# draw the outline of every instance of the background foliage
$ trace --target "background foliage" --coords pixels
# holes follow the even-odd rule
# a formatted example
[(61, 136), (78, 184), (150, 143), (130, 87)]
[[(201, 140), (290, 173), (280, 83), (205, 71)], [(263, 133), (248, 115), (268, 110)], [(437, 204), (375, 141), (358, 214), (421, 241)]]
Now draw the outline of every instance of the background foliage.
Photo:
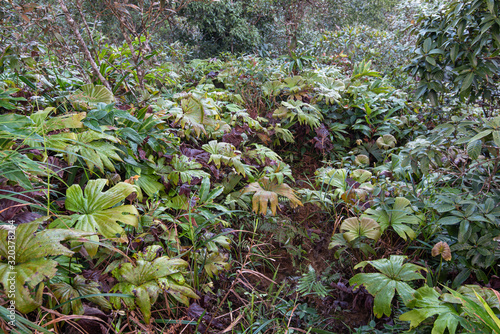
[(498, 5), (496, 1), (476, 0), (442, 2), (329, 0), (113, 1), (47, 0), (38, 2), (3, 0), (0, 12), (0, 327), (12, 332), (163, 333), (442, 333), (499, 333), (499, 314), (500, 124), (498, 113), (499, 43)]

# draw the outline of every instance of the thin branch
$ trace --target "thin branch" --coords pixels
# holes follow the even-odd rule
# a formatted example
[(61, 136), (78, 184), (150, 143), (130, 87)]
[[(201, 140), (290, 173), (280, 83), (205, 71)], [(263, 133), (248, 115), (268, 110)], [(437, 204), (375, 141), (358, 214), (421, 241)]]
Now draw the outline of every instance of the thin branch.
[(64, 14), (69, 25), (77, 40), (81, 50), (83, 52), (84, 56), (91, 66), (95, 75), (98, 77), (105, 87), (111, 90), (109, 83), (103, 76), (100, 72), (98, 67), (91, 54), (86, 44), (81, 35), (77, 26), (63, 0), (57, 0)]

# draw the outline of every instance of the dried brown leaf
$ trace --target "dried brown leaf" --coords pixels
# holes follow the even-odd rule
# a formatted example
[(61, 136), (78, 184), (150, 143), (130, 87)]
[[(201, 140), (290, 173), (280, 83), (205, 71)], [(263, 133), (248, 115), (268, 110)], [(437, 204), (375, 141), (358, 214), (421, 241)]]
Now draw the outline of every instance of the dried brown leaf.
[(444, 260), (449, 262), (452, 258), (451, 251), (449, 246), (446, 242), (440, 241), (432, 248), (432, 256), (436, 256), (441, 255)]

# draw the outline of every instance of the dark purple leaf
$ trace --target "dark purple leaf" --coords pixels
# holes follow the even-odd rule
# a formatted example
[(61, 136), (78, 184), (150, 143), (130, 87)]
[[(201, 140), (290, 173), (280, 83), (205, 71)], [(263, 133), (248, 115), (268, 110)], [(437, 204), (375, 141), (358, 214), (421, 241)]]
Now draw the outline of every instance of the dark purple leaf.
[(127, 111), (127, 110), (131, 109), (131, 106), (127, 104), (117, 103), (115, 106), (116, 109), (121, 110)]
[(201, 317), (204, 322), (205, 322), (207, 326), (210, 325), (220, 329), (225, 327), (223, 325), (214, 319), (213, 318), (206, 310), (197, 303), (192, 303), (188, 309), (187, 314), (192, 320), (199, 320)]
[(203, 178), (197, 177), (193, 177), (190, 182), (189, 184), (192, 185), (197, 185), (201, 183), (202, 179)]
[(330, 134), (328, 130), (324, 124), (320, 124), (322, 125), (315, 130), (318, 137), (325, 138), (325, 137), (329, 137)]
[(184, 145), (183, 144), (180, 148), (181, 153), (186, 156), (190, 158), (194, 158), (197, 162), (207, 164), (210, 158), (210, 154), (207, 152), (203, 150), (190, 148)]
[(141, 160), (147, 160), (146, 157), (146, 153), (143, 149), (139, 148), (138, 149), (139, 156)]
[(355, 189), (359, 188), (360, 184), (360, 183), (351, 178), (346, 178), (346, 182), (347, 184), (351, 189)]
[(163, 154), (163, 157), (165, 157), (165, 161), (167, 162), (171, 162), (173, 158), (173, 155), (169, 154)]
[(218, 180), (220, 176), (220, 172), (219, 169), (218, 169), (213, 165), (209, 165), (209, 168), (211, 172), (211, 175), (217, 180)]
[(69, 167), (68, 166), (66, 162), (58, 158), (53, 156), (49, 156), (47, 159), (47, 167), (53, 171), (61, 178), (62, 178), (64, 174), (65, 168)]
[(105, 324), (110, 322), (110, 318), (105, 313), (98, 309), (93, 307), (89, 307), (86, 305), (84, 305), (84, 316), (95, 317), (100, 319), (104, 321), (104, 323), (100, 321), (91, 319), (84, 319), (76, 320), (77, 326), (69, 326), (65, 333), (71, 334), (90, 333), (96, 334), (103, 333), (108, 333), (108, 326)]
[[(13, 186), (5, 185), (0, 185), (0, 220), (6, 221), (14, 219), (17, 216), (24, 212), (29, 212), (28, 209), (34, 198), (43, 196), (43, 192), (33, 191), (26, 192), (26, 190), (21, 187), (17, 186), (11, 187)], [(21, 219), (25, 221), (31, 218), (29, 216), (23, 217), (22, 215)]]
[(207, 74), (207, 78), (213, 79), (217, 77), (219, 73), (218, 71), (212, 71)]
[(224, 142), (229, 143), (236, 147), (238, 147), (241, 143), (243, 140), (242, 133), (237, 131), (233, 128), (230, 132), (223, 135), (222, 140)]
[(391, 171), (385, 170), (386, 171), (382, 171), (379, 175), (384, 177), (390, 179), (393, 177), (393, 173)]
[(500, 289), (500, 278), (498, 276), (494, 275), (492, 275), (489, 283), (489, 287), (493, 289), (498, 290)]
[(179, 195), (185, 195), (186, 197), (190, 197), (191, 191), (191, 187), (189, 185), (185, 184), (184, 184), (179, 187)]
[(42, 215), (38, 213), (27, 211), (25, 211), (18, 214), (11, 219), (13, 220), (18, 224), (28, 223), (33, 221), (41, 217), (42, 217)]
[(197, 303), (192, 303), (189, 307), (187, 313), (188, 317), (189, 317), (194, 320), (198, 320), (199, 318), (203, 317), (204, 320), (210, 320), (211, 317), (207, 314), (206, 310), (203, 308)]

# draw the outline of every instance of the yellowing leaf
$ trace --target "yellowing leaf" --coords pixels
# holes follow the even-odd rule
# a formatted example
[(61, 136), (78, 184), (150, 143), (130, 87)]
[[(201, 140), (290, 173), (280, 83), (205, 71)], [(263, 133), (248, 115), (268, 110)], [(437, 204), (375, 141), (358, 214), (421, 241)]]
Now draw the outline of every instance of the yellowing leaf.
[[(43, 284), (39, 286), (43, 281), (54, 277), (57, 271), (57, 262), (46, 257), (58, 255), (65, 255), (70, 256), (74, 253), (64, 246), (59, 242), (66, 240), (83, 236), (88, 234), (74, 231), (57, 229), (47, 229), (41, 232), (37, 232), (39, 224), (26, 223), (16, 227), (15, 234), (6, 230), (0, 230), (0, 259), (4, 259), (0, 263), (0, 282), (3, 286), (3, 291), (9, 291), (13, 290), (13, 298), (8, 294), (9, 298), (15, 301), (15, 308), (22, 313), (28, 313), (34, 310), (41, 305), (41, 293), (43, 290)], [(15, 240), (15, 264), (8, 262), (10, 252), (9, 241)], [(15, 235), (15, 239), (12, 239), (12, 235)]]
[(200, 260), (203, 260), (204, 265), (204, 269), (208, 275), (208, 276), (213, 277), (218, 274), (219, 271), (223, 269), (229, 270), (230, 266), (225, 257), (224, 257), (218, 252), (213, 252), (207, 255), (206, 258), (200, 256)]
[(120, 292), (124, 294), (132, 294), (134, 298), (111, 297), (110, 302), (115, 308), (120, 309), (123, 302), (128, 309), (133, 310), (138, 306), (144, 316), (145, 323), (149, 323), (151, 316), (151, 307), (156, 301), (161, 291), (169, 293), (175, 298), (185, 304), (189, 303), (188, 298), (192, 298), (197, 299), (198, 297), (185, 281), (183, 274), (189, 263), (181, 259), (171, 259), (166, 256), (162, 256), (152, 260), (151, 254), (159, 250), (154, 246), (150, 246), (146, 250), (144, 255), (141, 255), (134, 265), (131, 263), (123, 263), (112, 271), (113, 275), (119, 282), (111, 290), (111, 292)]
[[(77, 275), (71, 284), (63, 282), (50, 285), (54, 295), (58, 300), (59, 304), (61, 304), (77, 297), (101, 293), (99, 289), (99, 283), (90, 280), (86, 280), (83, 276)], [(62, 310), (64, 314), (83, 314), (84, 310), (81, 299), (77, 299), (63, 305)], [(88, 300), (106, 309), (111, 309), (111, 306), (107, 299), (102, 296), (98, 296), (94, 297), (87, 297)]]

